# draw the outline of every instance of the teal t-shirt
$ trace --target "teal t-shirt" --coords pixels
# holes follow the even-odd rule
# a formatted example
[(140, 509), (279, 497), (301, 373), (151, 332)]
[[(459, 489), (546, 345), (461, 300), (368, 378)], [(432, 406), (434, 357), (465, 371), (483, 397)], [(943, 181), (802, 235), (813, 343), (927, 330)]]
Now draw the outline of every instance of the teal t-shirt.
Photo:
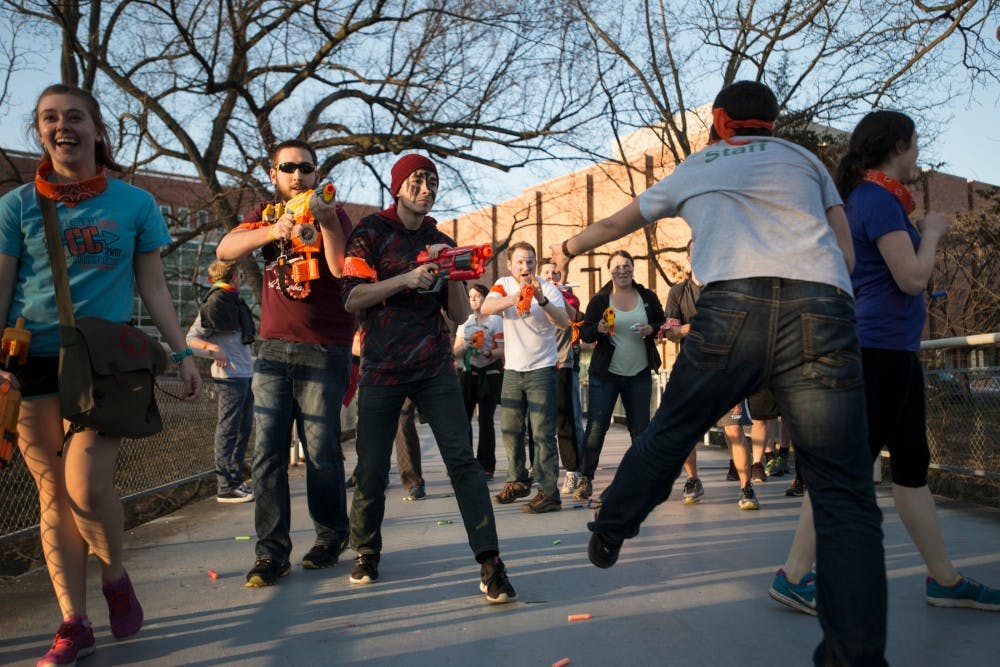
[[(166, 225), (153, 198), (148, 192), (116, 179), (108, 178), (106, 191), (71, 207), (56, 203), (74, 310), (76, 316), (96, 316), (119, 322), (129, 322), (133, 311), (134, 263), (138, 253), (156, 250), (170, 241)], [(28, 183), (0, 198), (0, 253), (16, 258), (18, 263), (12, 300), (8, 311), (6, 326), (12, 326), (18, 317), (24, 317), (26, 326), (33, 334), (28, 354), (32, 356), (57, 356), (59, 347), (59, 323), (49, 257), (46, 249), (44, 226), (34, 183)]]

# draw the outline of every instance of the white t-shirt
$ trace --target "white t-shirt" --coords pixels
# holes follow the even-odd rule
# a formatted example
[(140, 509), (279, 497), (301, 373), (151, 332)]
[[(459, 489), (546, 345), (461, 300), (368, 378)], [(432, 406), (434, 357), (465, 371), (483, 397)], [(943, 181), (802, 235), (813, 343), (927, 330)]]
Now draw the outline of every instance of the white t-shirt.
[(830, 284), (852, 293), (850, 280), (844, 259), (825, 214), (828, 209), (843, 204), (830, 174), (815, 155), (794, 143), (774, 137), (750, 137), (750, 144), (735, 147), (720, 141), (691, 155), (669, 175), (638, 196), (641, 217), (649, 221), (680, 215), (691, 226), (693, 242), (691, 263), (693, 272), (702, 283), (756, 277), (778, 277)]
[[(524, 317), (518, 314), (516, 307), (512, 306), (502, 311), (504, 341), (505, 369), (523, 372), (549, 367), (556, 367), (558, 362), (558, 353), (556, 339), (557, 329), (545, 313), (543, 308), (533, 298), (530, 310)], [(520, 292), (520, 283), (511, 276), (505, 276), (497, 280), (487, 299), (501, 298), (502, 294), (513, 295)], [(557, 308), (565, 310), (565, 301), (559, 289), (551, 283), (536, 276), (542, 288), (542, 294)]]
[(480, 354), (468, 356), (470, 365), (478, 368), (482, 368), (496, 362), (498, 357), (492, 356), (492, 351), (496, 348), (496, 344), (503, 344), (504, 339), (503, 332), (503, 319), (498, 315), (491, 315), (486, 317), (482, 324), (478, 324), (476, 314), (472, 313), (462, 326), (458, 328), (457, 333), (459, 339), (468, 344), (477, 331), (483, 331), (483, 350), (490, 350), (491, 356), (484, 356)]

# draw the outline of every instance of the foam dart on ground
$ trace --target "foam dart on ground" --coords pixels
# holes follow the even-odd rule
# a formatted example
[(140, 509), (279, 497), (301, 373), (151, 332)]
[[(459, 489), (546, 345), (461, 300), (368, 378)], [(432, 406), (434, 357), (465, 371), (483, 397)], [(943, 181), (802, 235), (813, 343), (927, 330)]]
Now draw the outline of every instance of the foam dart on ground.
[(437, 522), (437, 525), (441, 526), (453, 524), (453, 520), (443, 520)]
[(219, 573), (211, 569), (207, 571), (207, 573), (210, 579), (216, 580), (220, 577)]
[(561, 540), (557, 539), (556, 539), (552, 541), (553, 546), (554, 545), (558, 545), (561, 544)]
[(330, 203), (333, 199), (335, 195), (336, 191), (335, 186), (331, 183), (326, 183), (323, 187), (321, 191), (321, 197), (325, 203)]
[(583, 613), (579, 614), (574, 614), (568, 615), (568, 622), (572, 622), (590, 620), (592, 617), (590, 613)]
[(566, 657), (552, 664), (552, 667), (565, 667), (571, 664), (570, 658)]
[(247, 541), (251, 539), (251, 537), (249, 536), (236, 536), (234, 539), (237, 541)]

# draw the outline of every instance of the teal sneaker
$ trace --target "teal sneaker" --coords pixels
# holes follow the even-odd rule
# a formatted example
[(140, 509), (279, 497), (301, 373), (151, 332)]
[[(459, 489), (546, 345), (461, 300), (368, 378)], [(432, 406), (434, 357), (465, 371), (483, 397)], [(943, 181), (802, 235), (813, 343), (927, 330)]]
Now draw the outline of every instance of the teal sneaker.
[(768, 593), (771, 598), (793, 609), (813, 616), (817, 616), (816, 603), (815, 572), (809, 572), (796, 584), (792, 584), (785, 575), (783, 569), (779, 569), (776, 574)]
[(988, 587), (972, 579), (963, 576), (956, 586), (944, 587), (929, 575), (926, 580), (926, 601), (929, 605), (943, 607), (961, 607), (992, 611), (1000, 611), (1000, 590)]

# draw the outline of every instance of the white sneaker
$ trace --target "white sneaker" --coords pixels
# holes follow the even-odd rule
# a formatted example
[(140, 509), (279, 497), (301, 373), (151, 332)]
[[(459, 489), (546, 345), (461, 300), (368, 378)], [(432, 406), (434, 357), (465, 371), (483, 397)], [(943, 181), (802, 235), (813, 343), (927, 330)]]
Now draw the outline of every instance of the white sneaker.
[(575, 472), (567, 472), (564, 484), (561, 490), (561, 494), (569, 496), (572, 496), (576, 489), (579, 483), (579, 474)]
[(217, 495), (217, 502), (222, 503), (245, 503), (254, 501), (254, 494), (248, 489), (246, 489), (245, 485)]

